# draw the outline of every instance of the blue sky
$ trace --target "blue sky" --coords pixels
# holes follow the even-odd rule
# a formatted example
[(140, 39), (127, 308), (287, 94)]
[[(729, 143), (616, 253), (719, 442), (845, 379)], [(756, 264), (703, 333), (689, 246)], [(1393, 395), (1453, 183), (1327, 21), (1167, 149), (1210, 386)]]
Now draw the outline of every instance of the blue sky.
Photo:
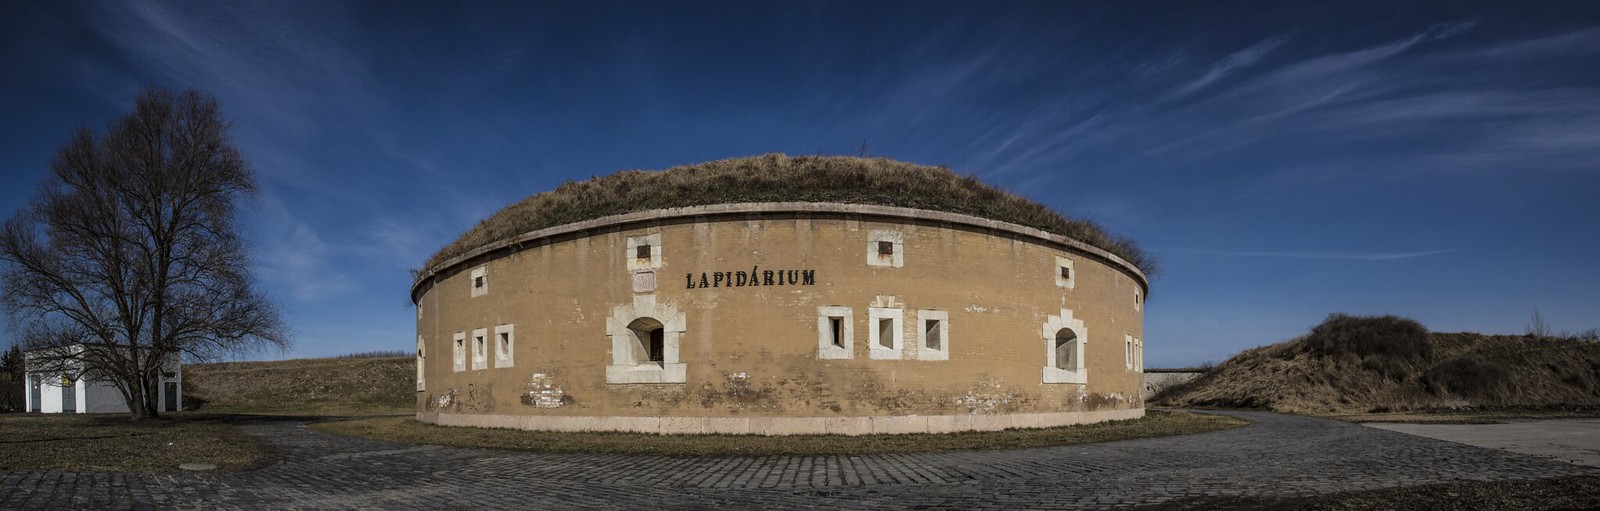
[(952, 168), (1133, 238), (1163, 261), (1145, 317), (1150, 367), (1219, 361), (1241, 349), (1294, 337), (1332, 312), (1401, 314), (1438, 330), (1520, 333), (1536, 309), (1558, 330), (1600, 327), (1600, 94), (1600, 3), (1432, 3), (999, 3), (734, 2), (717, 4), (637, 3), (35, 2), (0, 0), (0, 212), (23, 206), (53, 153), (76, 127), (106, 125), (146, 86), (203, 88), (219, 97), (263, 190), (241, 210), (261, 286), (281, 302), (298, 346), (272, 358), (411, 348), (414, 331), (406, 271), (498, 208), (567, 180), (761, 153), (867, 154)]

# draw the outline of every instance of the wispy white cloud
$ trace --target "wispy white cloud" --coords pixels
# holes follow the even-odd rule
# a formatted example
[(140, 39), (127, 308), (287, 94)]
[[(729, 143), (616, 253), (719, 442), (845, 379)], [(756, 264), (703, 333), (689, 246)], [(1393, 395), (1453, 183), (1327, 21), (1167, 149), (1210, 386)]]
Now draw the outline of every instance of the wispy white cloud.
[(1164, 99), (1170, 100), (1179, 98), (1196, 92), (1215, 82), (1224, 78), (1236, 71), (1253, 66), (1284, 43), (1289, 36), (1281, 36), (1260, 41), (1242, 50), (1232, 53), (1214, 64), (1200, 77), (1179, 87), (1168, 93)]
[(1302, 252), (1280, 251), (1246, 251), (1188, 248), (1166, 248), (1152, 250), (1159, 253), (1181, 253), (1236, 257), (1259, 257), (1348, 260), (1383, 261), (1417, 258), (1456, 252), (1456, 249), (1406, 252)]
[(1459, 55), (1464, 59), (1491, 58), (1514, 58), (1541, 57), (1556, 53), (1564, 55), (1600, 53), (1600, 28), (1590, 28), (1561, 33), (1549, 36), (1513, 42), (1463, 52)]
[(257, 202), (261, 205), (259, 221), (254, 226), (255, 242), (252, 246), (255, 262), (266, 285), (289, 291), (298, 301), (312, 301), (331, 298), (353, 290), (355, 282), (338, 259), (337, 250), (324, 241), (311, 226), (294, 218), (284, 204), (270, 193), (263, 193)]

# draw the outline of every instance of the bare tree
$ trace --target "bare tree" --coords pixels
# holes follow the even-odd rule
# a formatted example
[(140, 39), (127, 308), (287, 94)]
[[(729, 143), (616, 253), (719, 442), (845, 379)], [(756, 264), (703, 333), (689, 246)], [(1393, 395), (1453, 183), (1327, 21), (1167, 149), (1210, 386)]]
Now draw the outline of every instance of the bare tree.
[(134, 420), (158, 415), (157, 388), (164, 362), (176, 357), (196, 361), (272, 347), (286, 349), (290, 342), (274, 302), (253, 290), (246, 255), (234, 221), (235, 200), (255, 192), (252, 170), (231, 141), (215, 97), (192, 89), (179, 93), (160, 89), (142, 92), (132, 112), (109, 125), (103, 138), (87, 127), (74, 134), (49, 164), (49, 173), (27, 208), (8, 218), (0, 229), (0, 299), (14, 325), (20, 326), (30, 362), (77, 372), (76, 377), (111, 382), (122, 393)]
[(1539, 311), (1535, 310), (1532, 315), (1529, 323), (1526, 328), (1526, 334), (1539, 337), (1547, 337), (1552, 336), (1553, 332), (1550, 326), (1546, 322)]

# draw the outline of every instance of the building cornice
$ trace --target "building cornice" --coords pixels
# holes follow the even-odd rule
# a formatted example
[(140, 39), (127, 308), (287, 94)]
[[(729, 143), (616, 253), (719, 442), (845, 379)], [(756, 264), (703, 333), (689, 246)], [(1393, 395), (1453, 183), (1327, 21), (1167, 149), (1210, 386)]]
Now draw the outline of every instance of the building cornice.
[(1135, 279), (1143, 287), (1146, 300), (1149, 295), (1149, 282), (1144, 273), (1131, 263), (1105, 250), (1065, 236), (1013, 223), (949, 212), (892, 206), (813, 202), (764, 202), (720, 204), (649, 210), (602, 217), (530, 231), (515, 237), (488, 244), (442, 262), (419, 273), (411, 289), (412, 302), (416, 302), (421, 291), (439, 275), (500, 251), (512, 250), (550, 238), (580, 234), (587, 231), (613, 230), (637, 224), (655, 223), (674, 219), (773, 214), (804, 214), (814, 216), (830, 216), (910, 220), (951, 225), (1014, 235), (1100, 259)]

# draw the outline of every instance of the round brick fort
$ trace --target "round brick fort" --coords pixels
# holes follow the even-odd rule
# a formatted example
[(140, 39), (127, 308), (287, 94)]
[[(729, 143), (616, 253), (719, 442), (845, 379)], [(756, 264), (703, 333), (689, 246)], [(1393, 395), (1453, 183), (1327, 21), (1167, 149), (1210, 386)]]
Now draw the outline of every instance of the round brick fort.
[(1137, 248), (1028, 202), (943, 170), (875, 159), (766, 156), (654, 172), (624, 172), (536, 195), (493, 216), (433, 258), (412, 286), (417, 312), (417, 419), (436, 424), (550, 430), (608, 430), (662, 433), (837, 434), (937, 432), (1055, 426), (1143, 416), (1142, 319), (1148, 284)]

